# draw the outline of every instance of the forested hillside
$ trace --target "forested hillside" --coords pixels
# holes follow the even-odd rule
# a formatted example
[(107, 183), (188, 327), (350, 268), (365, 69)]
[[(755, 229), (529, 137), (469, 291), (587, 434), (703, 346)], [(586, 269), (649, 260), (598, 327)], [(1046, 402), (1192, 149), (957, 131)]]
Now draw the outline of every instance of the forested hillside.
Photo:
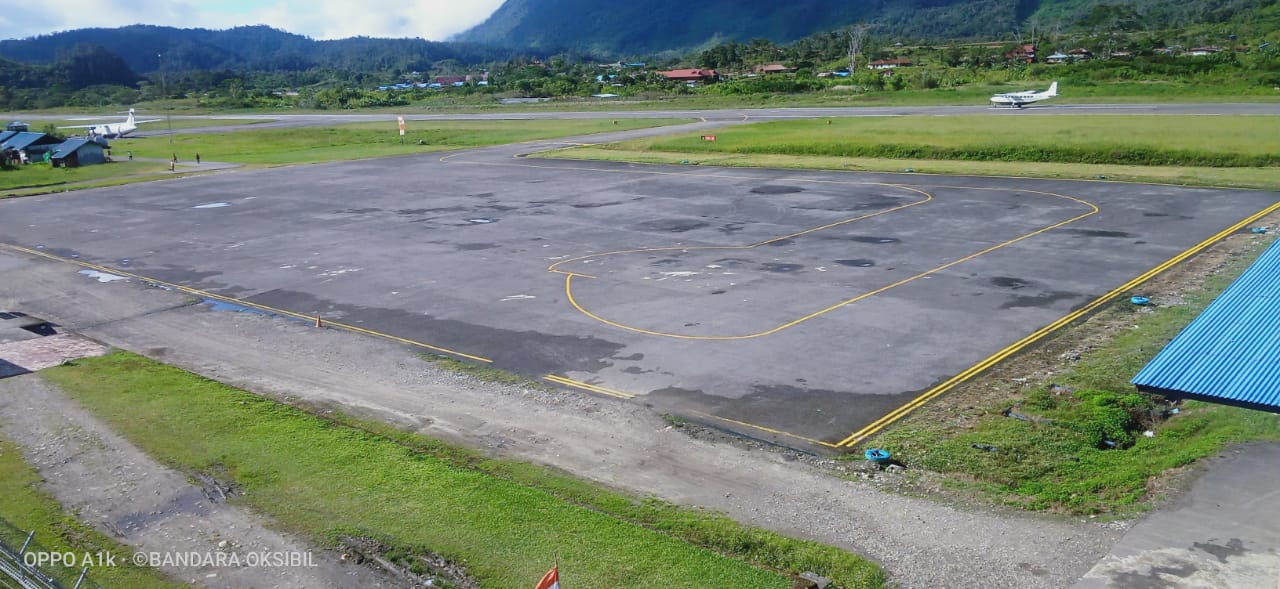
[(1034, 30), (1066, 30), (1091, 26), (1100, 6), (1111, 7), (1133, 17), (1128, 27), (1151, 30), (1219, 23), (1275, 27), (1277, 0), (1124, 0), (793, 0), (785, 3), (768, 0), (710, 0), (692, 5), (674, 0), (635, 0), (624, 3), (604, 3), (593, 0), (507, 0), (486, 22), (456, 37), (460, 40), (536, 48), (543, 51), (574, 49), (622, 55), (640, 55), (669, 51), (689, 51), (732, 40), (741, 41), (760, 38), (782, 43), (857, 23), (875, 24), (877, 34), (906, 41), (925, 41), (1010, 39), (1030, 34)]

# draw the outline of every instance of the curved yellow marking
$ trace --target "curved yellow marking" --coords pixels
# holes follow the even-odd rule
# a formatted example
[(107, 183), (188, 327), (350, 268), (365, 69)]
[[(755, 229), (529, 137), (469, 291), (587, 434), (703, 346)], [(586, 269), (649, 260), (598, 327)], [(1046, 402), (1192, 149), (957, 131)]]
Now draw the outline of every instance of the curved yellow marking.
[(1276, 203), (1246, 218), (1101, 296), (1075, 311), (1064, 316), (990, 356), (944, 382), (930, 389), (911, 401), (841, 440), (836, 446), (852, 447), (915, 410), (929, 401), (959, 385), (1004, 359), (1098, 308), (1102, 305), (1205, 249), (1214, 243), (1241, 229), (1268, 214), (1280, 210), (1280, 203)]
[[(587, 255), (560, 261), (550, 266), (549, 271), (565, 274), (565, 293), (570, 304), (581, 313), (606, 325), (641, 334), (689, 340), (738, 340), (756, 338), (770, 335), (843, 307), (939, 272), (997, 250), (1096, 214), (1100, 209), (1092, 203), (1076, 197), (1034, 190), (1018, 190), (1024, 192), (1067, 199), (1087, 206), (1089, 211), (1071, 218), (1042, 228), (924, 271), (890, 284), (842, 301), (766, 330), (753, 333), (737, 335), (685, 335), (644, 329), (612, 321), (589, 311), (577, 301), (573, 294), (572, 285), (574, 274), (557, 269), (559, 265), (585, 259), (615, 255), (657, 251), (688, 250), (748, 249), (892, 212), (931, 201), (934, 197), (927, 192), (901, 185), (887, 185), (914, 191), (926, 195), (925, 199), (891, 208), (747, 245), (733, 246), (704, 246), (644, 248)], [(984, 190), (1009, 190), (983, 187), (943, 187), (941, 188)]]
[[(143, 282), (162, 286), (193, 295), (257, 309), (284, 316), (310, 321), (316, 317), (214, 293), (183, 285), (164, 281), (131, 272), (60, 256), (42, 251), (6, 243), (0, 243), (0, 247), (107, 273), (132, 278)], [(385, 333), (335, 321), (323, 319), (324, 325), (349, 331), (377, 337), (441, 353), (485, 363), (493, 363), (490, 359)]]

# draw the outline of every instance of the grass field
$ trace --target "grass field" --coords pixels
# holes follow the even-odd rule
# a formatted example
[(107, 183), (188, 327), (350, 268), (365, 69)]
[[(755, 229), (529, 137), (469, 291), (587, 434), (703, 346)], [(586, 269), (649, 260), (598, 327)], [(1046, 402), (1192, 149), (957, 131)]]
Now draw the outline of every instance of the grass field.
[(213, 134), (175, 135), (171, 146), (168, 135), (133, 139), (115, 146), (116, 151), (130, 149), (137, 157), (170, 158), (175, 152), (181, 160), (190, 160), (199, 152), (204, 160), (269, 165), (296, 164), (400, 155), (477, 147), (611, 131), (643, 128), (690, 122), (685, 120), (649, 119), (620, 119), (615, 123), (611, 120), (441, 121), (409, 122), (403, 144), (394, 123), (364, 123), (318, 128), (268, 129)]
[(167, 164), (136, 161), (115, 161), (108, 164), (84, 166), (75, 168), (56, 168), (44, 163), (26, 165), (10, 170), (0, 170), (0, 199), (20, 189), (60, 187), (68, 184), (86, 182), (133, 176), (143, 176), (167, 170)]
[[(537, 155), (542, 157), (668, 164), (685, 164), (1027, 177), (1091, 179), (1269, 189), (1280, 189), (1280, 117), (1094, 116), (1048, 117), (1010, 113), (964, 117), (899, 117), (830, 119), (771, 122), (717, 130), (714, 143), (691, 134), (634, 140), (601, 146), (566, 149)], [(1268, 162), (1273, 165), (1243, 165)]]
[[(1177, 414), (1167, 415), (1151, 396), (1136, 393), (1129, 380), (1239, 274), (1270, 240), (1260, 240), (1252, 246), (1252, 251), (1233, 260), (1228, 268), (1208, 278), (1202, 288), (1181, 293), (1186, 304), (1136, 308), (1126, 300), (1113, 303), (1088, 321), (1059, 335), (1058, 339), (1078, 340), (1089, 324), (1117, 324), (1116, 336), (1086, 350), (1078, 361), (1044, 381), (1027, 383), (1028, 388), (980, 407), (927, 408), (865, 443), (869, 446), (887, 448), (910, 467), (946, 474), (952, 488), (984, 494), (995, 500), (1033, 510), (1128, 515), (1145, 507), (1144, 502), (1152, 498), (1151, 481), (1168, 471), (1213, 455), (1231, 444), (1255, 440), (1280, 440), (1280, 415), (1195, 402), (1184, 403)], [(1005, 417), (1003, 412), (1011, 408), (1032, 421)], [(991, 387), (979, 380), (967, 387)]]
[(724, 517), (609, 492), (538, 467), (494, 460), (375, 424), (337, 423), (130, 354), (118, 353), (44, 371), (44, 375), (135, 444), (164, 463), (189, 471), (205, 472), (240, 485), (245, 493), (236, 499), (270, 516), (283, 527), (323, 543), (345, 536), (371, 537), (398, 550), (435, 552), (463, 565), (485, 587), (522, 589), (532, 585), (549, 566), (552, 555), (558, 554), (566, 584), (583, 587), (753, 587), (786, 589), (790, 582), (776, 571), (816, 570), (848, 588), (882, 587), (884, 577), (876, 565), (841, 550), (741, 526)]
[(878, 158), (849, 158), (830, 156), (807, 156), (744, 154), (703, 154), (629, 150), (595, 147), (583, 147), (536, 154), (530, 157), (664, 164), (712, 165), (716, 166), (916, 173), (923, 174), (968, 175), (1005, 177), (1104, 180), (1163, 184), (1280, 190), (1280, 167), (1254, 168), (1222, 168), (1159, 166), (1070, 164), (1061, 163), (933, 160)]
[[(19, 448), (8, 440), (0, 437), (0, 539), (15, 549), (23, 544), (29, 531), (36, 531), (34, 550), (96, 554), (100, 551), (114, 554), (118, 566), (93, 567), (90, 571), (90, 580), (105, 587), (125, 587), (143, 589), (177, 588), (185, 586), (169, 580), (153, 569), (135, 567), (129, 559), (133, 551), (78, 521), (73, 514), (66, 513), (58, 503), (41, 490), (42, 479), (35, 470), (24, 462)], [(67, 587), (73, 586), (81, 570), (58, 567), (42, 567), (43, 572), (54, 576)], [(10, 587), (0, 580), (0, 586)]]
[(1224, 167), (1280, 166), (1280, 116), (1241, 116), (1229, 117), (1085, 115), (1065, 117), (1007, 113), (996, 115), (937, 117), (888, 117), (777, 121), (717, 130), (717, 141), (704, 141), (694, 134), (636, 140), (618, 144), (619, 149), (690, 153), (722, 153), (965, 160)]

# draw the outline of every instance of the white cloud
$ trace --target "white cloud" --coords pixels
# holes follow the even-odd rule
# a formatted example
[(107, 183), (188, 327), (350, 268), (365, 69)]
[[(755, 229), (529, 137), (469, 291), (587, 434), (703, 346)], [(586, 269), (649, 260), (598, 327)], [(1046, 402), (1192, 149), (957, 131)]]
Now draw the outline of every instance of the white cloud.
[(82, 4), (53, 2), (16, 2), (0, 11), (0, 39), (21, 38), (63, 30), (91, 27), (115, 27), (133, 24), (149, 24), (189, 28), (196, 27), (219, 29), (242, 25), (266, 24), (279, 29), (320, 39), (335, 39), (356, 36), (383, 37), (419, 37), (431, 40), (443, 40), (484, 20), (501, 4), (503, 0), (271, 0), (265, 1), (237, 0), (94, 0), (94, 10), (85, 10)]

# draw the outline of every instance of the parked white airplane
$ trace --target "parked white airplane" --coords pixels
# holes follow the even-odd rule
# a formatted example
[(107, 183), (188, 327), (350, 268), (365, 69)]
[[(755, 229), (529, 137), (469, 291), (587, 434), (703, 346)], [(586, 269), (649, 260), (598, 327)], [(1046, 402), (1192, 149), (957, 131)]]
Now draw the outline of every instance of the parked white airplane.
[(58, 127), (62, 129), (88, 129), (87, 134), (91, 136), (99, 136), (111, 139), (125, 136), (133, 132), (137, 129), (137, 125), (145, 123), (157, 122), (162, 119), (135, 120), (135, 110), (131, 107), (124, 121), (111, 123), (101, 123), (86, 125), (68, 126)]
[(990, 97), (990, 101), (995, 107), (1006, 106), (1013, 108), (1022, 108), (1024, 105), (1044, 100), (1058, 96), (1057, 88), (1058, 84), (1055, 80), (1046, 91), (1040, 92), (1032, 90), (1020, 92), (997, 94)]

